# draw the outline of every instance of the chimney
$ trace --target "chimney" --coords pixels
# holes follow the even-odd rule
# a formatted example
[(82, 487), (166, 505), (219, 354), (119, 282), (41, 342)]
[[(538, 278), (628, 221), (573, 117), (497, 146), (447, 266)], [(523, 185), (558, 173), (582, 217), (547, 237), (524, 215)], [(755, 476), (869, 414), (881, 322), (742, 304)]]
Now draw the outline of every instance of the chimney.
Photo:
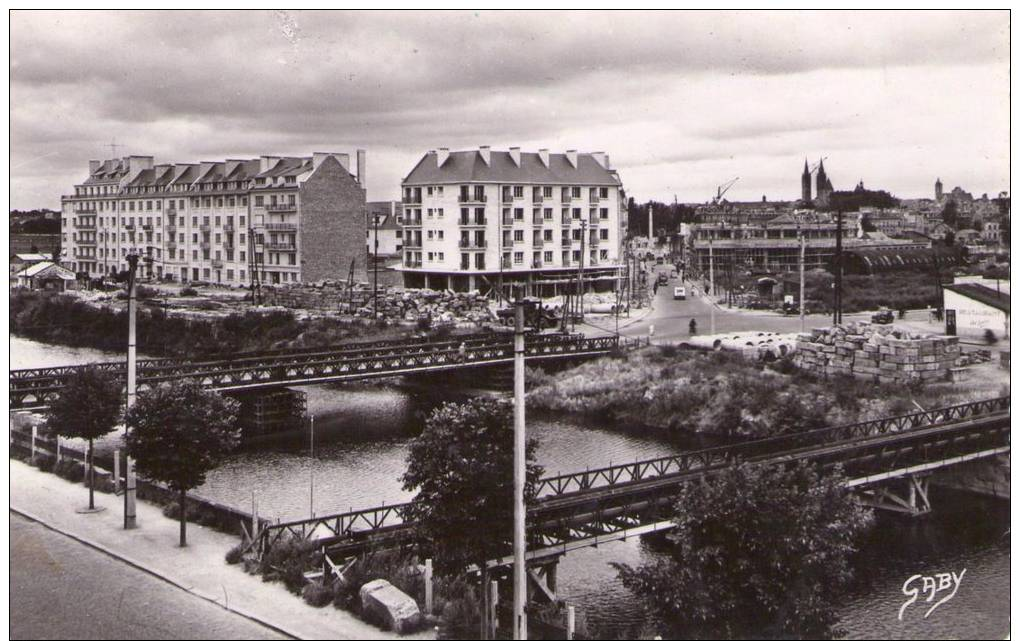
[(576, 150), (567, 150), (565, 155), (569, 163), (576, 169), (578, 165), (578, 159)]
[(361, 187), (367, 189), (366, 184), (367, 172), (366, 161), (366, 150), (362, 149), (358, 149), (356, 152), (356, 160), (357, 180)]
[(543, 165), (547, 168), (549, 167), (549, 149), (539, 149), (538, 154), (541, 161)]
[(479, 147), (479, 153), (482, 159), (486, 165), (491, 165), (491, 161), (490, 146), (486, 145)]
[(603, 152), (592, 152), (591, 155), (596, 162), (604, 169), (608, 169), (607, 162), (606, 154)]
[(449, 157), (449, 148), (439, 148), (437, 155), (437, 167), (441, 168)]
[(132, 156), (128, 156), (128, 172), (137, 172), (143, 170), (152, 168), (154, 157), (150, 156), (130, 155)]
[(89, 160), (89, 171), (90, 175), (96, 173), (99, 169), (102, 163), (98, 160)]
[(270, 156), (262, 155), (260, 159), (259, 173), (262, 173), (272, 168), (281, 159), (276, 156)]
[(519, 167), (521, 166), (521, 160), (520, 147), (509, 147), (509, 153), (511, 158), (516, 166)]

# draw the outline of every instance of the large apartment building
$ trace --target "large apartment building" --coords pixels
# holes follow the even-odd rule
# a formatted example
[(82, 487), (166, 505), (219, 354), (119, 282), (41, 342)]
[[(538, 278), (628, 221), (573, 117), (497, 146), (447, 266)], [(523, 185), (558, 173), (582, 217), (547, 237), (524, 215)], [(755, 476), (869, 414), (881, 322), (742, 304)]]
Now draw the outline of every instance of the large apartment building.
[(516, 147), (497, 152), (485, 146), (475, 150), (450, 152), (447, 148), (427, 152), (403, 181), (403, 269), (405, 286), (487, 292), (500, 287), (507, 296), (513, 283), (526, 284), (531, 295), (556, 295), (583, 271), (586, 289), (611, 289), (616, 282), (621, 266), (621, 248), (627, 224), (624, 192), (619, 176), (604, 152), (581, 153), (571, 150), (561, 154), (542, 149), (535, 153), (523, 153)]
[(140, 255), (141, 276), (183, 282), (199, 281), (237, 286), (249, 285), (255, 279), (264, 284), (307, 282), (347, 276), (353, 260), (359, 273), (365, 274), (365, 152), (358, 149), (356, 174), (352, 174), (347, 153), (315, 153), (309, 157), (262, 156), (256, 159), (155, 165), (152, 156), (132, 156), (102, 161), (89, 161), (89, 177), (74, 188), (74, 194), (62, 197), (62, 263), (80, 273), (96, 276), (126, 270), (128, 254)]

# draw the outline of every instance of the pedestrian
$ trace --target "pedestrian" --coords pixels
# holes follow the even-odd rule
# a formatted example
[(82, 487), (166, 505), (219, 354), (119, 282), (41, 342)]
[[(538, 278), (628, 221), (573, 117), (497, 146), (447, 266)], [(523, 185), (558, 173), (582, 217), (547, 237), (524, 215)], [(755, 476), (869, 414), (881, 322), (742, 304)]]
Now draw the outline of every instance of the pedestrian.
[(692, 335), (696, 334), (697, 329), (697, 325), (696, 321), (693, 317), (689, 324), (689, 333)]
[(462, 362), (466, 360), (466, 343), (462, 342), (458, 349), (459, 361)]

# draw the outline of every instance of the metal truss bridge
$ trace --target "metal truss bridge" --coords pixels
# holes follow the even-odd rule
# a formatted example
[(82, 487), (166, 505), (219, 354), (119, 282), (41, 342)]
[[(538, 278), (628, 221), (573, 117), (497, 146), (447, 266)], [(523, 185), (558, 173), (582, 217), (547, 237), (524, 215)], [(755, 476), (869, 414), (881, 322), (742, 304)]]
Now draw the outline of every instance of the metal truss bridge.
[[(883, 419), (749, 441), (744, 443), (542, 478), (537, 484), (537, 501), (528, 509), (529, 561), (555, 557), (576, 549), (672, 528), (669, 511), (679, 485), (701, 479), (737, 462), (778, 465), (808, 460), (827, 470), (841, 465), (850, 487), (861, 492), (866, 502), (892, 501), (888, 506), (915, 513), (928, 509), (926, 476), (934, 470), (1010, 452), (1009, 400), (1008, 396)], [(312, 540), (327, 552), (327, 558), (346, 558), (370, 549), (414, 544), (414, 526), (402, 518), (409, 503), (403, 503), (269, 525), (260, 531), (251, 545), (261, 555), (284, 536)], [(888, 486), (906, 482), (910, 497), (904, 500), (887, 491)], [(507, 556), (490, 561), (491, 568), (512, 563), (509, 549)]]
[[(179, 380), (192, 380), (219, 391), (230, 392), (432, 372), (513, 363), (513, 334), (489, 333), (454, 337), (441, 341), (423, 342), (419, 339), (350, 344), (328, 348), (281, 350), (244, 354), (232, 358), (204, 361), (181, 359), (144, 359), (137, 362), (137, 388), (140, 392), (164, 382)], [(89, 367), (111, 372), (123, 383), (126, 379), (126, 362), (107, 362), (88, 365), (15, 370), (10, 372), (9, 410), (43, 409), (75, 371)], [(588, 358), (606, 354), (620, 346), (617, 336), (588, 338), (578, 334), (529, 334), (526, 338), (526, 358), (530, 361)]]

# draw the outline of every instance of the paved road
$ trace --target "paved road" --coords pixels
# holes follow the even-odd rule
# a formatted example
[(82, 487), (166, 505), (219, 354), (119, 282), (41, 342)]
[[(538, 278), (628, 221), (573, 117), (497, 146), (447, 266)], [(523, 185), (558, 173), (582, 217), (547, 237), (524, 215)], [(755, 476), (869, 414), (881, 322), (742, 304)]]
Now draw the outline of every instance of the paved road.
[(10, 516), (10, 639), (275, 639), (288, 638), (236, 614), (232, 613), (109, 556), (12, 512)]
[[(632, 337), (645, 337), (649, 335), (649, 326), (655, 325), (654, 340), (666, 342), (680, 340), (689, 337), (689, 323), (692, 318), (696, 320), (698, 334), (711, 334), (712, 318), (712, 306), (700, 296), (692, 296), (692, 283), (685, 283), (687, 294), (686, 300), (673, 300), (673, 288), (681, 283), (674, 278), (658, 289), (653, 311), (641, 320), (630, 324), (626, 318), (620, 318), (621, 335)], [(715, 333), (738, 331), (801, 332), (800, 315), (786, 316), (769, 312), (753, 311), (732, 311), (722, 304), (715, 309)], [(831, 314), (806, 315), (805, 324), (806, 329), (831, 325)], [(927, 328), (927, 312), (919, 310), (908, 312), (906, 319), (914, 324)], [(844, 314), (844, 322), (870, 319), (871, 313)], [(599, 327), (612, 332), (615, 321), (609, 316), (596, 321)], [(935, 325), (930, 331), (941, 331), (941, 327)], [(583, 327), (581, 331), (590, 332), (590, 327)]]

